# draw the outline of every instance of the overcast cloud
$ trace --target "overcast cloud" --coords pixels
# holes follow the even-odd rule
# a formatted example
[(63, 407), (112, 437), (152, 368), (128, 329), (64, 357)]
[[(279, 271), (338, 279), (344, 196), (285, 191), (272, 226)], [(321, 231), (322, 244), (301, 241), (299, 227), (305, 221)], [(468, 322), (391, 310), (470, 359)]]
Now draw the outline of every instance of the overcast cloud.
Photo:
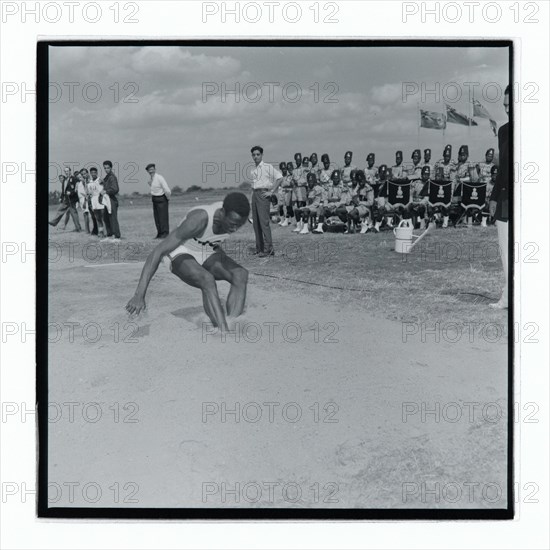
[[(294, 153), (328, 152), (332, 161), (341, 162), (346, 149), (354, 151), (354, 163), (364, 168), (367, 153), (376, 152), (376, 163), (393, 164), (395, 150), (402, 149), (406, 161), (417, 145), (433, 148), (433, 160), (440, 158), (444, 143), (452, 143), (454, 159), (461, 144), (469, 144), (471, 160), (482, 159), (486, 148), (498, 146), (486, 119), (476, 119), (479, 126), (471, 128), (450, 124), (445, 132), (418, 128), (418, 107), (443, 112), (445, 99), (459, 111), (468, 115), (468, 82), (478, 83), (475, 94), (500, 126), (506, 119), (500, 95), (508, 80), (508, 50), (493, 48), (375, 48), (99, 47), (51, 47), (50, 54), (50, 189), (56, 189), (57, 167), (66, 162), (80, 166), (109, 159), (115, 163), (123, 193), (147, 191), (145, 164), (156, 162), (158, 172), (165, 176), (170, 185), (214, 187), (237, 185), (247, 177), (245, 167), (251, 162), (250, 147), (258, 143), (265, 148), (265, 161), (292, 160)], [(242, 91), (237, 102), (235, 94), (203, 96), (206, 88), (234, 90), (238, 83)], [(439, 97), (421, 95), (420, 88), (432, 90), (439, 86)], [(295, 103), (297, 88), (290, 83), (298, 83), (302, 95)], [(73, 97), (69, 97), (70, 82), (76, 83)], [(404, 85), (412, 94), (403, 98)], [(262, 94), (255, 102), (259, 86)], [(247, 95), (242, 92), (248, 82)], [(462, 96), (455, 101), (457, 90)]]

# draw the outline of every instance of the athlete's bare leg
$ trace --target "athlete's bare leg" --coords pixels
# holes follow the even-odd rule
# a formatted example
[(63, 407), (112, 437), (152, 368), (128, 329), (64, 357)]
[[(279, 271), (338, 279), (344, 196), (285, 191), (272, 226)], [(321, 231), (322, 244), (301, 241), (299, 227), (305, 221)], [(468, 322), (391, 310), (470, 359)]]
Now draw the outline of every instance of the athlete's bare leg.
[(190, 255), (183, 254), (176, 257), (172, 262), (172, 272), (180, 278), (183, 282), (201, 290), (203, 298), (203, 305), (206, 313), (214, 326), (219, 328), (223, 331), (228, 331), (227, 323), (224, 311), (219, 296), (214, 275), (202, 266)]
[(231, 285), (226, 304), (227, 312), (228, 316), (235, 317), (241, 315), (245, 307), (248, 276), (248, 271), (237, 263), (225, 253), (222, 251), (218, 251), (211, 256), (203, 263), (202, 267), (210, 272), (216, 280), (223, 280), (228, 281)]

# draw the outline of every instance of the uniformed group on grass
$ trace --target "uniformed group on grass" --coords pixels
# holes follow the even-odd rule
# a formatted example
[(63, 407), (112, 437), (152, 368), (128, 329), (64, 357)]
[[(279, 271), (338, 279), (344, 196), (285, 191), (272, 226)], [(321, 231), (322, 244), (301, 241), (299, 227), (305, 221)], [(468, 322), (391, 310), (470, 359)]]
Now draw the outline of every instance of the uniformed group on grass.
[(377, 232), (393, 228), (403, 219), (409, 219), (414, 227), (423, 229), (432, 224), (443, 228), (460, 225), (486, 227), (493, 222), (489, 213), (489, 201), (499, 168), (494, 163), (494, 148), (487, 149), (484, 162), (476, 163), (469, 161), (468, 145), (461, 145), (456, 162), (452, 158), (452, 145), (446, 145), (442, 158), (432, 165), (430, 149), (414, 149), (407, 167), (403, 163), (403, 151), (395, 151), (395, 165), (376, 165), (374, 152), (367, 155), (365, 169), (353, 164), (353, 152), (345, 152), (344, 164), (336, 165), (325, 152), (319, 162), (317, 154), (313, 153), (308, 157), (296, 152), (293, 162), (281, 162), (278, 167), (284, 178), (276, 196), (272, 197), (272, 221), (299, 234), (332, 232), (361, 233)]

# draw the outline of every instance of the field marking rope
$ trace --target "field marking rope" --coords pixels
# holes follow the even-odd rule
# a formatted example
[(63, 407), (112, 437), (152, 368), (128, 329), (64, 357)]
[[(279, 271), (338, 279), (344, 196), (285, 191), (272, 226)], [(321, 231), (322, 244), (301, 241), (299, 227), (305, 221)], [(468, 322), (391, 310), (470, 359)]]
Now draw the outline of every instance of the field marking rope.
[(281, 279), (295, 282), (328, 288), (333, 289), (354, 291), (363, 292), (372, 292), (372, 290), (364, 289), (360, 289), (344, 287), (334, 286), (318, 283), (285, 277), (272, 275), (261, 273), (253, 272), (249, 272), (254, 275), (260, 276), (277, 279)]

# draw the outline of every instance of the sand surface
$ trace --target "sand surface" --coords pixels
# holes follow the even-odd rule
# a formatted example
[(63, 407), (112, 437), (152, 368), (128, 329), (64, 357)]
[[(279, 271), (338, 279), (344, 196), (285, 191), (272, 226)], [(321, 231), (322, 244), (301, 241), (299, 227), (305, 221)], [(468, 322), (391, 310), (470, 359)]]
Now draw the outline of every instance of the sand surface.
[[(481, 508), (506, 507), (506, 416), (507, 370), (505, 342), (491, 343), (478, 339), (456, 343), (415, 336), (404, 341), (402, 323), (370, 315), (349, 303), (323, 302), (304, 285), (292, 285), (285, 291), (261, 277), (251, 276), (247, 310), (224, 343), (207, 324), (199, 292), (182, 284), (161, 265), (149, 289), (147, 313), (130, 321), (123, 307), (133, 294), (143, 263), (138, 262), (93, 268), (79, 258), (50, 265), (49, 441), (50, 506), (163, 507)], [(229, 286), (221, 282), (219, 291), (224, 299)], [(428, 409), (440, 414), (420, 414)], [(74, 495), (67, 488), (73, 483)]]

